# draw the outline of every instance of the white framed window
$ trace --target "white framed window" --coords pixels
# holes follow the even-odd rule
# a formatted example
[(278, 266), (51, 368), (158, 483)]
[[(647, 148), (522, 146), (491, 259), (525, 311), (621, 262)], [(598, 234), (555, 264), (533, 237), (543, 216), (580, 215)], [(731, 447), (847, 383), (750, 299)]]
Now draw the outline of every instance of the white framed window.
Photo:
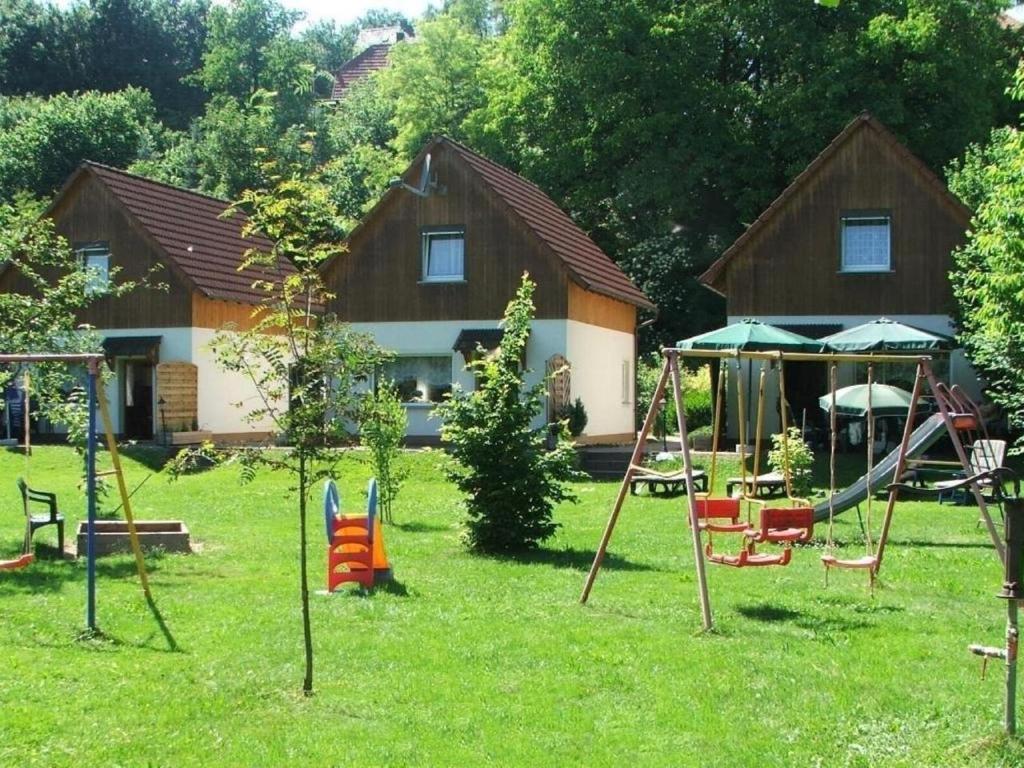
[(852, 214), (841, 217), (841, 272), (885, 272), (891, 270), (891, 217), (886, 214)]
[(400, 356), (382, 366), (379, 378), (393, 382), (403, 403), (408, 404), (433, 404), (441, 402), (452, 390), (452, 355), (440, 355)]
[(110, 252), (108, 242), (96, 242), (81, 245), (75, 248), (82, 267), (86, 272), (85, 291), (86, 295), (93, 295), (105, 293), (109, 288)]
[(435, 229), (423, 232), (422, 240), (423, 282), (455, 282), (464, 280), (464, 229), (454, 228)]
[(623, 360), (621, 370), (621, 402), (628, 405), (631, 401), (632, 382), (631, 369), (631, 365), (629, 360)]

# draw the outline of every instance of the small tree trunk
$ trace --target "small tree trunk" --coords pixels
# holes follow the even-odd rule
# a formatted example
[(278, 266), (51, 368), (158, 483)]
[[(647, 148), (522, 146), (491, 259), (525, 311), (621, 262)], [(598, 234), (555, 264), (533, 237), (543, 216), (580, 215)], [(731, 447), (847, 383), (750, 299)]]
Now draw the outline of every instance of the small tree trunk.
[(313, 648), (312, 644), (307, 571), (307, 498), (306, 457), (300, 452), (299, 463), (299, 483), (300, 497), (299, 501), (300, 523), (300, 586), (305, 652), (305, 673), (303, 683), (303, 693), (307, 696), (311, 696), (313, 692)]

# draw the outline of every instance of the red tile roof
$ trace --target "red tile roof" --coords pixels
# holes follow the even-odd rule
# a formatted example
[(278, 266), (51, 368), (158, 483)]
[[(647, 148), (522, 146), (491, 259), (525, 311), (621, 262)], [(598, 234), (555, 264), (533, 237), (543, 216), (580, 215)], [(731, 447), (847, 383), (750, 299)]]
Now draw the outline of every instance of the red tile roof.
[(388, 62), (388, 56), (391, 44), (383, 43), (381, 44), (371, 45), (341, 66), (334, 74), (335, 80), (332, 90), (331, 98), (336, 100), (342, 98), (347, 90), (353, 83), (386, 66)]
[(246, 251), (252, 248), (270, 251), (272, 242), (262, 236), (242, 237), (241, 228), (247, 218), (237, 212), (226, 220), (219, 217), (230, 206), (227, 201), (155, 181), (96, 163), (85, 162), (71, 179), (84, 172), (91, 173), (107, 188), (164, 253), (173, 268), (197, 289), (209, 298), (257, 304), (266, 297), (263, 292), (253, 289), (253, 282), (296, 272), (294, 266), (282, 258), (279, 272), (271, 276), (264, 268), (237, 269)]
[(803, 189), (845, 144), (861, 130), (870, 130), (887, 145), (908, 165), (912, 172), (964, 221), (965, 227), (970, 220), (971, 212), (920, 159), (907, 148), (880, 122), (868, 112), (863, 112), (847, 124), (844, 128), (779, 195), (736, 240), (699, 278), (700, 282), (712, 290), (724, 296), (724, 273), (729, 263), (775, 215), (779, 213), (793, 196)]
[(544, 243), (560, 258), (574, 280), (584, 288), (646, 309), (657, 309), (654, 305), (609, 256), (604, 253), (540, 188), (506, 168), (488, 159), (453, 140), (443, 137), (434, 141), (449, 145), (536, 235)]

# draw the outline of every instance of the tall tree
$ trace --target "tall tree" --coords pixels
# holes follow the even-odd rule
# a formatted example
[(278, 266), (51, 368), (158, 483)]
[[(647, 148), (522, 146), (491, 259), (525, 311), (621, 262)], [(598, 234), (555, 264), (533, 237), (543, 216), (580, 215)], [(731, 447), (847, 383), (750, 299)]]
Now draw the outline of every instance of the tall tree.
[(1007, 110), (1003, 90), (1012, 70), (1010, 36), (995, 20), (1000, 2), (965, 3), (960, 0), (865, 0), (828, 9), (800, 0), (696, 0), (692, 2), (613, 0), (598, 5), (579, 0), (509, 0), (504, 7), (510, 23), (484, 73), (487, 107), (471, 113), (463, 128), (472, 143), (515, 167), (555, 197), (604, 248), (622, 261), (662, 310), (655, 341), (670, 341), (721, 321), (720, 311), (702, 318), (692, 315), (697, 302), (715, 302), (694, 279), (855, 114), (869, 108), (937, 170), (971, 140), (978, 140)]
[(0, 199), (10, 200), (17, 190), (26, 190), (38, 196), (50, 195), (80, 162), (88, 159), (122, 168), (136, 158), (153, 124), (153, 106), (149, 93), (130, 88), (120, 92), (105, 94), (89, 92), (71, 96), (60, 94), (47, 99), (34, 97), (0, 98)]

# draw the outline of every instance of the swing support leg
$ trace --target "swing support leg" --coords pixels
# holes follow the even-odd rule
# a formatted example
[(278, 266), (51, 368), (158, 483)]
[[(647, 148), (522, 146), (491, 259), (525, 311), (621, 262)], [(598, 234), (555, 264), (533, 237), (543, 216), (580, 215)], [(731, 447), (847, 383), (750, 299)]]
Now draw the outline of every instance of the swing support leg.
[(603, 561), (612, 534), (635, 472), (646, 446), (646, 441), (661, 408), (660, 404), (669, 375), (669, 368), (667, 359), (657, 384), (644, 422), (636, 441), (629, 465), (622, 482), (591, 567), (586, 579), (580, 599), (581, 605), (586, 603)]
[(676, 350), (666, 350), (664, 364), (645, 419), (637, 438), (628, 468), (621, 484), (580, 598), (580, 604), (586, 604), (602, 563), (633, 477), (640, 464), (648, 436), (661, 409), (661, 402), (671, 375), (674, 399), (677, 411), (682, 455), (684, 463), (691, 533), (696, 565), (703, 624), (705, 630), (712, 629), (712, 617), (708, 592), (703, 549), (701, 545), (691, 458), (688, 443), (677, 354)]

